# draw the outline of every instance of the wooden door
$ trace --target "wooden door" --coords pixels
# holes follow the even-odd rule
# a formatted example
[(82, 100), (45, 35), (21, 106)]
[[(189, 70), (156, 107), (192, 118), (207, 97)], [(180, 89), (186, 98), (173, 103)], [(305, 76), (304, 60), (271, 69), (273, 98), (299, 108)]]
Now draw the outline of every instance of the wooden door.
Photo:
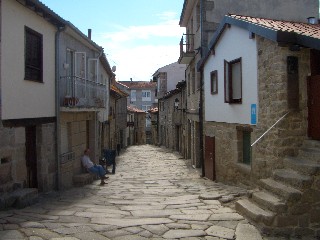
[(313, 139), (316, 140), (320, 140), (320, 75), (318, 75), (314, 76), (308, 77), (308, 136)]
[(214, 181), (216, 179), (215, 168), (215, 137), (211, 137), (207, 136), (205, 138), (205, 156), (204, 165), (205, 173), (205, 177)]
[(37, 176), (37, 163), (36, 142), (36, 126), (29, 126), (25, 128), (26, 138), (26, 157), (27, 175), (28, 179), (27, 180), (27, 186), (31, 188), (36, 188), (38, 187)]

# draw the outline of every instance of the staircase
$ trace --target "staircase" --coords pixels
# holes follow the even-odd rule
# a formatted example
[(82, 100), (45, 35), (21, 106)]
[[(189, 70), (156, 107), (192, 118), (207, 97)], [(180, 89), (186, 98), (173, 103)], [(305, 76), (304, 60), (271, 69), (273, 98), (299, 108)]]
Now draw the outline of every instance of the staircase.
[(277, 169), (273, 171), (272, 177), (265, 179), (260, 179), (258, 183), (259, 187), (248, 199), (242, 199), (236, 202), (236, 210), (244, 215), (261, 227), (264, 232), (274, 234), (303, 236), (306, 235), (312, 235), (320, 238), (320, 142), (311, 140), (306, 140), (301, 148), (297, 157), (288, 157), (284, 159), (284, 169)]

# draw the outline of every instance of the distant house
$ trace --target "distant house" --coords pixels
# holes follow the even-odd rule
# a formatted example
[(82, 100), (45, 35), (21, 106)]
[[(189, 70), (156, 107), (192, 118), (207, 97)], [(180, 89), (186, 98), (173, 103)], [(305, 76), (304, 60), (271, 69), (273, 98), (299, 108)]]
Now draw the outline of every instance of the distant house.
[(109, 116), (107, 124), (108, 125), (107, 130), (109, 134), (108, 139), (106, 139), (107, 144), (106, 145), (108, 149), (112, 149), (114, 150), (123, 148), (127, 146), (127, 130), (126, 132), (127, 126), (127, 100), (128, 94), (117, 87), (118, 86), (116, 82), (112, 81), (110, 97), (110, 109)]
[(146, 111), (150, 109), (156, 105), (155, 97), (156, 87), (156, 83), (147, 81), (118, 81), (118, 83), (124, 85), (128, 88), (127, 91), (129, 92), (128, 105), (141, 110)]
[(320, 100), (319, 96), (320, 82), (320, 29), (318, 24), (284, 21), (236, 15), (229, 15), (224, 18), (210, 43), (207, 53), (198, 64), (198, 68), (203, 74), (204, 85), (205, 113), (204, 132), (206, 145), (204, 166), (205, 174), (208, 178), (230, 183), (243, 184), (259, 188), (249, 200), (244, 199), (236, 202), (236, 208), (265, 229), (275, 233), (283, 233), (283, 228), (287, 229), (286, 234), (300, 235), (302, 230), (308, 229), (307, 233), (319, 237), (315, 226), (319, 224), (318, 197), (319, 190), (320, 156)]
[(128, 135), (127, 143), (128, 141), (128, 145), (141, 145), (146, 144), (146, 129), (145, 131), (146, 112), (142, 110), (132, 107), (128, 106), (127, 109), (128, 132), (127, 137)]
[(180, 64), (176, 62), (167, 65), (158, 69), (153, 75), (153, 81), (157, 83), (157, 89), (156, 96), (157, 98), (161, 98), (168, 92), (175, 89), (178, 82), (185, 80), (185, 76), (186, 66), (185, 64)]

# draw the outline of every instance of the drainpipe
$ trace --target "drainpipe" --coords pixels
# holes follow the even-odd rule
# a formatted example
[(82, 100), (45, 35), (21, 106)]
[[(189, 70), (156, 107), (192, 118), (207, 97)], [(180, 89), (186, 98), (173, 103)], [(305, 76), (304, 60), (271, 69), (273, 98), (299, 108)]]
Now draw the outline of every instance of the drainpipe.
[(65, 30), (65, 27), (58, 27), (58, 30), (55, 35), (55, 97), (56, 103), (55, 101), (56, 108), (55, 106), (56, 114), (56, 149), (57, 169), (57, 190), (60, 191), (61, 189), (61, 179), (60, 175), (61, 175), (60, 167), (61, 163), (60, 154), (61, 141), (60, 124), (60, 98), (59, 93), (60, 73), (60, 51), (59, 53), (60, 45), (60, 33)]
[[(202, 170), (202, 177), (206, 176), (205, 175), (204, 156), (204, 152), (203, 129), (203, 104), (203, 69), (201, 69), (200, 72), (200, 93), (199, 112), (199, 118), (200, 138), (200, 142), (199, 140), (200, 148), (200, 162)], [(200, 21), (201, 41), (201, 46), (203, 46), (203, 32), (204, 34), (203, 27), (203, 19), (204, 11), (203, 13), (204, 5), (204, 1), (202, 0), (200, 2)], [(203, 55), (203, 47), (201, 47), (201, 59)]]

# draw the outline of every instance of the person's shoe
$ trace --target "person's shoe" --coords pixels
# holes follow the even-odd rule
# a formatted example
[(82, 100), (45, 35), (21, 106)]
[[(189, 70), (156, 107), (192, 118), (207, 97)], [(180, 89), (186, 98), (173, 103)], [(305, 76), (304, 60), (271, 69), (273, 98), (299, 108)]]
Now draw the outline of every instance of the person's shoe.
[(104, 185), (108, 183), (105, 183), (107, 182), (101, 181), (100, 185)]

